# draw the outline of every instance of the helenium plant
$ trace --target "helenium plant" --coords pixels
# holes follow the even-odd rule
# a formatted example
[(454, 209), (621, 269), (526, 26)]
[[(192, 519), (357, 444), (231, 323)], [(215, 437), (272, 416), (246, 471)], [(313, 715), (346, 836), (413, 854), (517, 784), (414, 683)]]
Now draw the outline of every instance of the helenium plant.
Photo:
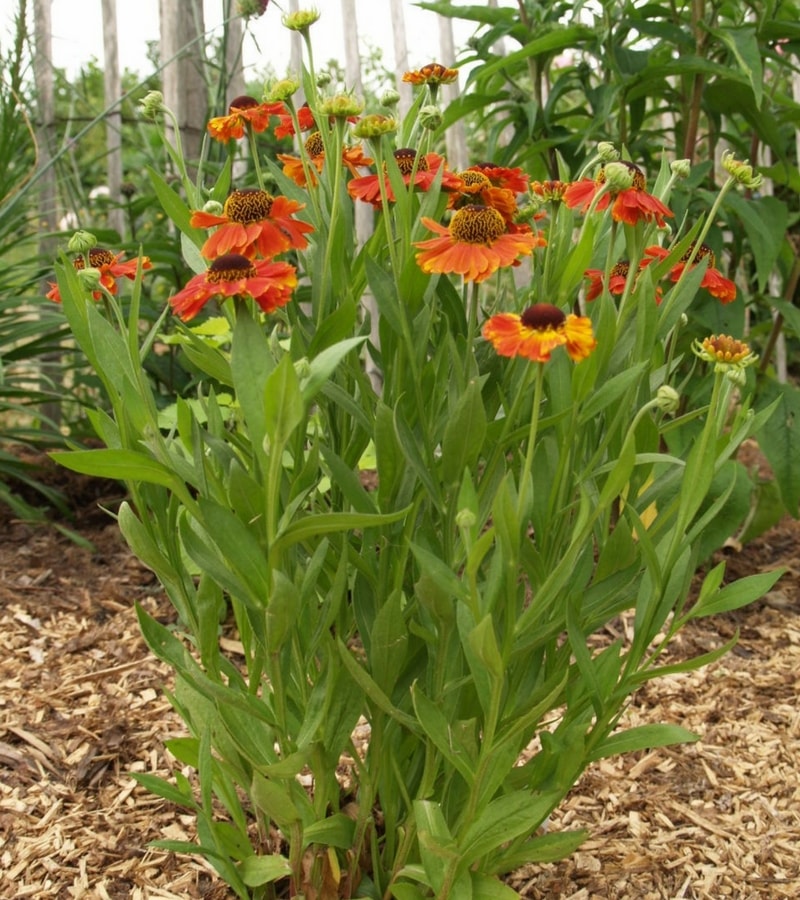
[[(196, 395), (177, 398), (169, 425), (160, 414), (140, 365), (162, 326), (142, 332), (137, 314), (145, 263), (140, 262), (125, 312), (101, 278), (89, 283), (66, 257), (57, 267), (60, 298), (74, 335), (103, 381), (113, 413), (90, 416), (104, 448), (59, 456), (72, 469), (124, 478), (131, 496), (118, 512), (119, 527), (136, 555), (156, 573), (178, 616), (172, 628), (137, 610), (146, 644), (175, 672), (169, 695), (188, 732), (166, 746), (197, 778), (136, 776), (145, 786), (196, 815), (197, 841), (161, 845), (204, 855), (240, 898), (279, 897), (468, 898), (517, 896), (502, 877), (525, 863), (556, 860), (575, 851), (587, 834), (544, 827), (589, 764), (610, 755), (695, 739), (677, 724), (625, 728), (625, 704), (645, 680), (709, 663), (730, 646), (669, 666), (660, 657), (689, 620), (745, 605), (768, 590), (781, 573), (769, 572), (725, 584), (723, 564), (711, 568), (692, 595), (694, 572), (735, 528), (731, 500), (743, 488), (735, 450), (771, 413), (750, 406), (754, 352), (738, 337), (714, 334), (694, 343), (686, 329), (697, 293), (720, 286), (702, 244), (715, 215), (677, 227), (668, 205), (679, 172), (665, 159), (650, 191), (644, 170), (609, 146), (561, 181), (532, 182), (523, 170), (482, 163), (455, 173), (418, 119), (449, 69), (437, 63), (409, 75), (418, 98), (405, 119), (321, 93), (314, 77), (310, 16), (300, 30), (308, 49), (302, 106), (290, 81), (267, 89), (264, 100), (240, 98), (209, 124), (209, 135), (251, 156), (250, 179), (233, 187), (228, 166), (216, 183), (172, 186), (155, 170), (150, 178), (196, 275), (170, 299), (184, 352), (200, 377)], [(269, 128), (296, 136), (299, 152), (262, 159), (257, 138)], [(373, 210), (372, 235), (356, 239), (356, 204)], [(606, 627), (622, 615), (631, 625), (612, 641)], [(723, 191), (736, 190), (739, 173), (732, 170)]]

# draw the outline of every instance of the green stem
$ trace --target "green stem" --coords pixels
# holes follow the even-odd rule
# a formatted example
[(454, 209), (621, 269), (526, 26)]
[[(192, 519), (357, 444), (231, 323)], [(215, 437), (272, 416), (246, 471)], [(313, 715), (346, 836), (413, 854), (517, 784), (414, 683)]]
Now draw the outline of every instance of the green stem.
[(251, 155), (253, 162), (259, 189), (264, 192), (265, 187), (262, 170), (261, 169), (254, 131), (250, 122), (246, 122), (246, 127)]
[(520, 479), (518, 504), (518, 515), (521, 520), (524, 512), (525, 502), (527, 497), (528, 485), (532, 477), (533, 458), (534, 458), (540, 413), (541, 401), (543, 392), (544, 370), (544, 363), (540, 362), (536, 364), (533, 401), (530, 426), (524, 467)]

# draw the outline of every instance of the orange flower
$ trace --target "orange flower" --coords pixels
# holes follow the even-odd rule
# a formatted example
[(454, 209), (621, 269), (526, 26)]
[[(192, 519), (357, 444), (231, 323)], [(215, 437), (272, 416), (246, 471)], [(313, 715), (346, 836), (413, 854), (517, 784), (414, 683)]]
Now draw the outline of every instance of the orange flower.
[[(702, 279), (700, 286), (704, 288), (713, 296), (725, 304), (731, 303), (736, 299), (737, 291), (735, 283), (724, 276), (715, 266), (715, 256), (712, 250), (705, 244), (701, 244), (692, 264), (692, 268), (703, 259), (708, 259), (708, 265)], [(694, 242), (670, 271), (670, 278), (674, 283), (679, 280), (694, 249)], [(652, 259), (663, 259), (669, 255), (669, 251), (662, 247), (655, 245), (644, 249), (644, 254)]]
[(493, 208), (500, 212), (508, 226), (513, 224), (518, 210), (514, 191), (508, 188), (493, 185), (489, 178), (483, 172), (476, 168), (472, 168), (458, 173), (458, 177), (462, 183), (458, 193), (451, 193), (448, 204), (448, 208), (458, 208), (462, 206), (476, 203)]
[(448, 68), (438, 63), (430, 63), (423, 66), (419, 69), (405, 72), (402, 78), (403, 82), (418, 85), (426, 84), (431, 85), (448, 84), (454, 82), (458, 76), (458, 72), (456, 69)]
[(483, 336), (491, 342), (499, 355), (509, 357), (521, 356), (535, 362), (547, 362), (553, 350), (562, 345), (575, 363), (588, 357), (597, 345), (590, 318), (565, 313), (551, 304), (539, 303), (528, 308), (521, 314), (503, 313), (492, 316), (483, 326)]
[[(279, 138), (293, 136), (295, 133), (294, 123), (290, 114), (284, 110), (278, 116), (279, 122), (274, 131), (275, 136)], [(307, 102), (297, 109), (298, 123), (301, 131), (308, 131), (315, 127), (315, 123), (313, 115)]]
[[(116, 278), (125, 277), (131, 280), (135, 279), (139, 260), (135, 259), (122, 262), (122, 253), (115, 255), (109, 250), (96, 247), (89, 250), (89, 266), (100, 271), (99, 282), (111, 294), (117, 294), (117, 287)], [(62, 300), (57, 283), (50, 282), (50, 291), (46, 294), (46, 298), (60, 303)], [(79, 271), (85, 268), (84, 256), (78, 256), (73, 261), (74, 268)], [(152, 263), (148, 257), (141, 257), (143, 270), (152, 269)], [(100, 291), (95, 291), (92, 296), (95, 300), (99, 300), (104, 294)]]
[(190, 220), (191, 227), (206, 228), (219, 227), (206, 241), (201, 250), (202, 255), (211, 260), (227, 254), (235, 253), (250, 257), (258, 255), (264, 258), (272, 258), (290, 249), (303, 249), (308, 245), (304, 235), (314, 230), (312, 225), (292, 217), (303, 208), (302, 204), (282, 196), (274, 197), (265, 191), (254, 189), (234, 190), (225, 201), (222, 216), (200, 211), (194, 212)]
[(283, 104), (279, 102), (269, 103), (260, 103), (252, 97), (244, 95), (236, 98), (230, 103), (228, 115), (213, 118), (208, 122), (207, 129), (210, 136), (218, 141), (225, 142), (235, 139), (240, 139), (244, 136), (246, 128), (250, 127), (255, 133), (261, 133), (268, 128), (271, 116), (281, 114), (284, 110)]
[(453, 273), (463, 276), (466, 281), (482, 282), (500, 268), (518, 264), (518, 257), (530, 255), (540, 239), (528, 232), (508, 233), (502, 215), (490, 207), (471, 205), (458, 210), (453, 216), (447, 228), (426, 217), (421, 220), (426, 227), (437, 233), (439, 237), (416, 243), (420, 251), (415, 258), (425, 273)]
[[(461, 179), (447, 168), (444, 158), (435, 153), (420, 155), (413, 148), (402, 148), (394, 151), (393, 155), (406, 185), (410, 184), (412, 173), (414, 177), (414, 186), (424, 191), (429, 190), (439, 171), (443, 168), (441, 186), (443, 190), (458, 191), (462, 183)], [(348, 191), (351, 197), (370, 203), (377, 208), (381, 206), (380, 176), (376, 173), (352, 179), (348, 184)], [(395, 199), (389, 177), (384, 172), (382, 176), (387, 198), (392, 203)]]
[(510, 168), (496, 165), (491, 162), (481, 162), (469, 167), (466, 171), (477, 171), (485, 175), (493, 186), (510, 190), (515, 194), (523, 193), (527, 191), (530, 177), (519, 167)]
[[(342, 153), (342, 163), (355, 178), (359, 176), (359, 168), (369, 167), (374, 161), (365, 155), (359, 146), (344, 147)], [(277, 154), (277, 158), (283, 163), (283, 173), (301, 187), (306, 187), (306, 172), (301, 158), (290, 154)], [(318, 172), (322, 171), (325, 159), (324, 148), (322, 137), (319, 131), (314, 131), (305, 142), (305, 148), (309, 161)], [(316, 177), (311, 171), (312, 186), (316, 184)]]
[[(613, 219), (634, 226), (641, 221), (656, 221), (659, 227), (665, 227), (665, 217), (672, 217), (673, 213), (657, 198), (645, 191), (646, 182), (644, 174), (641, 169), (629, 162), (617, 162), (629, 170), (633, 178), (632, 186), (617, 192), (607, 191), (600, 196), (595, 208), (599, 210), (605, 210), (613, 200), (611, 211)], [(568, 186), (563, 195), (564, 202), (570, 208), (580, 207), (581, 213), (586, 213), (605, 183), (605, 172), (602, 166), (595, 180), (583, 179)]]
[(295, 268), (288, 263), (265, 260), (254, 261), (240, 254), (228, 254), (216, 259), (206, 272), (194, 276), (185, 287), (169, 300), (173, 312), (185, 321), (192, 319), (211, 299), (239, 296), (251, 296), (264, 312), (270, 313), (289, 302), (297, 281)]
[[(624, 260), (615, 264), (611, 270), (608, 285), (609, 293), (614, 296), (621, 296), (624, 292), (628, 276), (630, 265), (628, 261)], [(589, 269), (585, 271), (584, 276), (589, 279), (585, 297), (586, 301), (593, 301), (602, 293), (604, 280), (604, 271), (596, 269)], [(660, 303), (662, 298), (661, 288), (656, 287), (656, 303)], [(640, 263), (639, 271), (647, 267), (653, 260), (647, 259)]]

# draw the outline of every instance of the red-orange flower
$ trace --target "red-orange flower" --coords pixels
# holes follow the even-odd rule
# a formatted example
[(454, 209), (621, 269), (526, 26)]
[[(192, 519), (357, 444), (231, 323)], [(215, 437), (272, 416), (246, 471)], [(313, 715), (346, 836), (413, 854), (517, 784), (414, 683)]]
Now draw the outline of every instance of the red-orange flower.
[(169, 300), (173, 312), (185, 321), (192, 319), (211, 300), (236, 296), (253, 298), (263, 311), (269, 313), (287, 304), (297, 283), (296, 269), (288, 263), (265, 260), (252, 260), (240, 254), (229, 254), (216, 259), (206, 272), (194, 276), (185, 287)]
[[(633, 178), (632, 187), (615, 192), (607, 191), (600, 196), (595, 207), (598, 210), (605, 210), (611, 202), (611, 212), (614, 219), (630, 225), (635, 225), (641, 221), (656, 221), (659, 227), (665, 227), (665, 218), (674, 216), (672, 212), (657, 198), (645, 190), (646, 179), (641, 169), (629, 162), (620, 162), (615, 165), (623, 165), (629, 170)], [(595, 179), (583, 179), (568, 186), (563, 195), (564, 202), (570, 208), (580, 207), (581, 213), (586, 213), (606, 181), (604, 169), (602, 167)]]
[(225, 201), (222, 216), (200, 211), (194, 212), (190, 220), (191, 227), (206, 228), (219, 227), (206, 241), (201, 250), (203, 256), (211, 260), (229, 253), (236, 253), (249, 257), (258, 256), (272, 258), (290, 249), (303, 249), (308, 245), (305, 235), (313, 230), (313, 226), (293, 217), (295, 213), (302, 209), (304, 205), (283, 196), (274, 197), (265, 191), (254, 189), (234, 190)]
[(260, 103), (252, 97), (244, 95), (236, 98), (230, 103), (228, 115), (211, 118), (206, 126), (210, 136), (219, 141), (225, 142), (243, 137), (248, 126), (256, 133), (261, 133), (269, 127), (271, 116), (281, 114), (284, 110), (283, 104), (279, 102), (269, 103)]
[(479, 282), (489, 277), (500, 268), (517, 264), (519, 257), (529, 255), (538, 244), (538, 237), (528, 232), (508, 233), (502, 215), (490, 207), (471, 205), (458, 210), (452, 217), (449, 227), (445, 227), (428, 218), (422, 218), (422, 223), (431, 230), (437, 233), (439, 237), (415, 243), (419, 250), (415, 259), (425, 273), (453, 273), (463, 276), (465, 280)]
[[(613, 265), (608, 282), (609, 293), (619, 297), (624, 291), (630, 266), (626, 260)], [(585, 297), (586, 301), (593, 301), (602, 293), (604, 284), (604, 271), (597, 269), (587, 269), (584, 274), (589, 281)]]
[[(443, 190), (458, 191), (462, 183), (461, 179), (447, 168), (444, 158), (435, 153), (421, 155), (411, 148), (402, 148), (394, 151), (393, 155), (405, 184), (409, 186), (413, 172), (414, 187), (426, 192), (435, 180), (440, 169), (442, 169), (441, 186)], [(376, 173), (352, 179), (348, 184), (348, 191), (351, 197), (371, 204), (377, 208), (381, 206), (381, 195), (380, 178), (382, 177), (388, 201), (394, 202), (395, 198), (388, 175)]]
[[(704, 288), (713, 296), (725, 304), (732, 302), (736, 299), (737, 291), (735, 283), (723, 275), (715, 266), (715, 256), (712, 250), (705, 244), (701, 244), (692, 263), (692, 268), (703, 259), (708, 259), (708, 265), (702, 279), (700, 286)], [(674, 283), (679, 280), (694, 249), (694, 242), (670, 271), (670, 278)], [(656, 259), (663, 259), (669, 255), (669, 251), (661, 246), (656, 245), (645, 248), (644, 254), (652, 260)]]
[[(279, 120), (279, 124), (275, 127), (274, 133), (276, 137), (281, 138), (295, 135), (294, 123), (291, 114), (284, 109), (278, 116)], [(299, 126), (301, 131), (308, 131), (315, 127), (315, 120), (307, 102), (297, 109), (297, 117)]]
[(424, 84), (431, 85), (448, 84), (454, 82), (458, 76), (458, 71), (438, 63), (430, 63), (423, 66), (419, 69), (405, 72), (402, 78), (403, 82), (419, 85)]
[(523, 193), (527, 191), (530, 177), (519, 167), (511, 167), (498, 166), (491, 162), (481, 162), (469, 167), (466, 171), (478, 171), (485, 175), (493, 186), (510, 190), (515, 194)]
[[(365, 156), (360, 146), (345, 146), (342, 151), (342, 163), (355, 178), (359, 176), (359, 169), (370, 166), (373, 162), (372, 158)], [(277, 154), (277, 158), (283, 163), (283, 173), (301, 187), (307, 186), (306, 171), (301, 158), (290, 154)], [(309, 161), (317, 172), (322, 172), (325, 160), (324, 144), (320, 132), (315, 130), (308, 138), (305, 143), (305, 149)], [(309, 171), (313, 187), (316, 183), (316, 177), (313, 171)]]
[[(117, 294), (117, 285), (116, 280), (121, 277), (126, 277), (131, 280), (135, 279), (139, 261), (138, 259), (122, 261), (122, 253), (115, 255), (109, 250), (96, 247), (89, 250), (89, 266), (99, 271), (99, 283), (111, 294)], [(57, 283), (50, 282), (51, 290), (46, 294), (46, 298), (60, 303), (62, 299)], [(80, 255), (73, 260), (73, 266), (79, 271), (85, 268), (84, 256)], [(152, 263), (148, 257), (141, 257), (142, 270), (152, 269)], [(104, 294), (100, 291), (94, 291), (92, 297), (98, 301)]]
[(458, 208), (462, 206), (476, 203), (493, 208), (500, 212), (508, 226), (513, 225), (518, 210), (515, 192), (509, 188), (496, 186), (491, 181), (486, 174), (477, 168), (472, 168), (458, 173), (458, 178), (462, 181), (458, 192), (451, 193), (448, 204), (448, 208)]
[(520, 356), (535, 362), (547, 362), (553, 350), (563, 345), (570, 357), (577, 362), (588, 357), (597, 345), (590, 318), (565, 313), (556, 306), (540, 303), (527, 308), (522, 314), (503, 313), (492, 316), (483, 326), (483, 336), (491, 342), (499, 355), (510, 357)]

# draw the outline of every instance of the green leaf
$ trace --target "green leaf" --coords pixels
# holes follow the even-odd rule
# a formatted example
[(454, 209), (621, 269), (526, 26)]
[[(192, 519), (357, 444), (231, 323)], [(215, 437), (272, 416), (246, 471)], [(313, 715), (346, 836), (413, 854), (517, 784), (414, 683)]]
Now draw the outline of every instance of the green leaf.
[(428, 699), (415, 682), (412, 688), (412, 698), (416, 715), (424, 731), (442, 755), (462, 776), (468, 785), (472, 786), (475, 781), (474, 761), (470, 757), (469, 750), (458, 740), (458, 729), (453, 728), (438, 706)]
[(800, 465), (796, 464), (800, 457), (800, 389), (792, 384), (780, 384), (771, 379), (765, 385), (758, 398), (766, 405), (777, 399), (777, 408), (757, 433), (759, 446), (770, 464), (784, 504), (787, 510), (793, 517), (797, 518), (800, 501)]
[[(416, 800), (414, 804), (414, 813), (422, 863), (428, 878), (437, 895), (442, 888), (448, 869), (457, 862), (459, 857), (457, 845), (447, 826), (440, 804), (432, 801)], [(461, 898), (460, 894), (454, 892), (454, 896)], [(462, 900), (470, 900), (467, 896)]]
[(299, 426), (304, 419), (305, 407), (298, 378), (291, 358), (287, 353), (268, 377), (265, 386), (265, 416), (267, 432), (273, 446), (281, 448), (285, 445), (295, 428)]
[(536, 830), (548, 814), (552, 804), (550, 796), (538, 797), (525, 789), (496, 798), (491, 802), (475, 821), (469, 827), (461, 842), (463, 864), (470, 865), (504, 844), (517, 838), (529, 835)]
[(628, 752), (696, 741), (700, 736), (680, 726), (668, 724), (649, 724), (628, 729), (620, 733), (611, 735), (591, 751), (590, 760), (594, 761)]
[(371, 631), (369, 647), (370, 666), (373, 678), (383, 691), (390, 695), (405, 663), (408, 646), (408, 633), (403, 610), (403, 594), (396, 590), (379, 609)]
[(352, 848), (355, 835), (355, 821), (342, 813), (337, 813), (304, 828), (303, 837), (305, 845), (314, 843), (346, 850)]
[(285, 857), (278, 855), (263, 856), (253, 855), (244, 859), (238, 868), (240, 878), (249, 887), (257, 887), (290, 876), (292, 872), (289, 862)]
[(354, 349), (360, 346), (368, 339), (364, 336), (343, 340), (327, 348), (321, 352), (310, 362), (308, 375), (301, 383), (301, 389), (303, 397), (306, 403), (310, 403), (344, 357)]
[(777, 569), (741, 578), (700, 600), (690, 611), (690, 618), (697, 618), (704, 617), (734, 610), (746, 605), (758, 599), (771, 589), (787, 570), (784, 566)]
[(373, 514), (350, 512), (313, 514), (290, 523), (278, 536), (270, 549), (270, 555), (277, 559), (281, 553), (293, 544), (332, 533), (360, 529), (376, 528), (402, 520), (410, 510), (406, 508), (392, 513), (382, 514)]
[(746, 77), (754, 93), (756, 105), (760, 107), (763, 89), (763, 73), (761, 52), (755, 26), (748, 25), (715, 28), (708, 26), (708, 31), (727, 47), (738, 64), (741, 70)]
[(98, 449), (81, 451), (60, 451), (49, 454), (55, 462), (73, 471), (97, 477), (150, 483), (174, 488), (182, 486), (173, 472), (161, 463), (146, 454), (131, 450), (115, 449)]
[(442, 440), (442, 477), (447, 485), (457, 484), (462, 478), (465, 468), (471, 468), (475, 463), (481, 450), (486, 432), (486, 417), (483, 405), (479, 383), (474, 378), (469, 383), (448, 420)]
[(764, 293), (785, 240), (789, 224), (789, 211), (785, 202), (774, 197), (769, 196), (747, 199), (733, 192), (729, 192), (725, 199), (725, 204), (735, 211), (745, 230), (756, 266), (759, 291)]

